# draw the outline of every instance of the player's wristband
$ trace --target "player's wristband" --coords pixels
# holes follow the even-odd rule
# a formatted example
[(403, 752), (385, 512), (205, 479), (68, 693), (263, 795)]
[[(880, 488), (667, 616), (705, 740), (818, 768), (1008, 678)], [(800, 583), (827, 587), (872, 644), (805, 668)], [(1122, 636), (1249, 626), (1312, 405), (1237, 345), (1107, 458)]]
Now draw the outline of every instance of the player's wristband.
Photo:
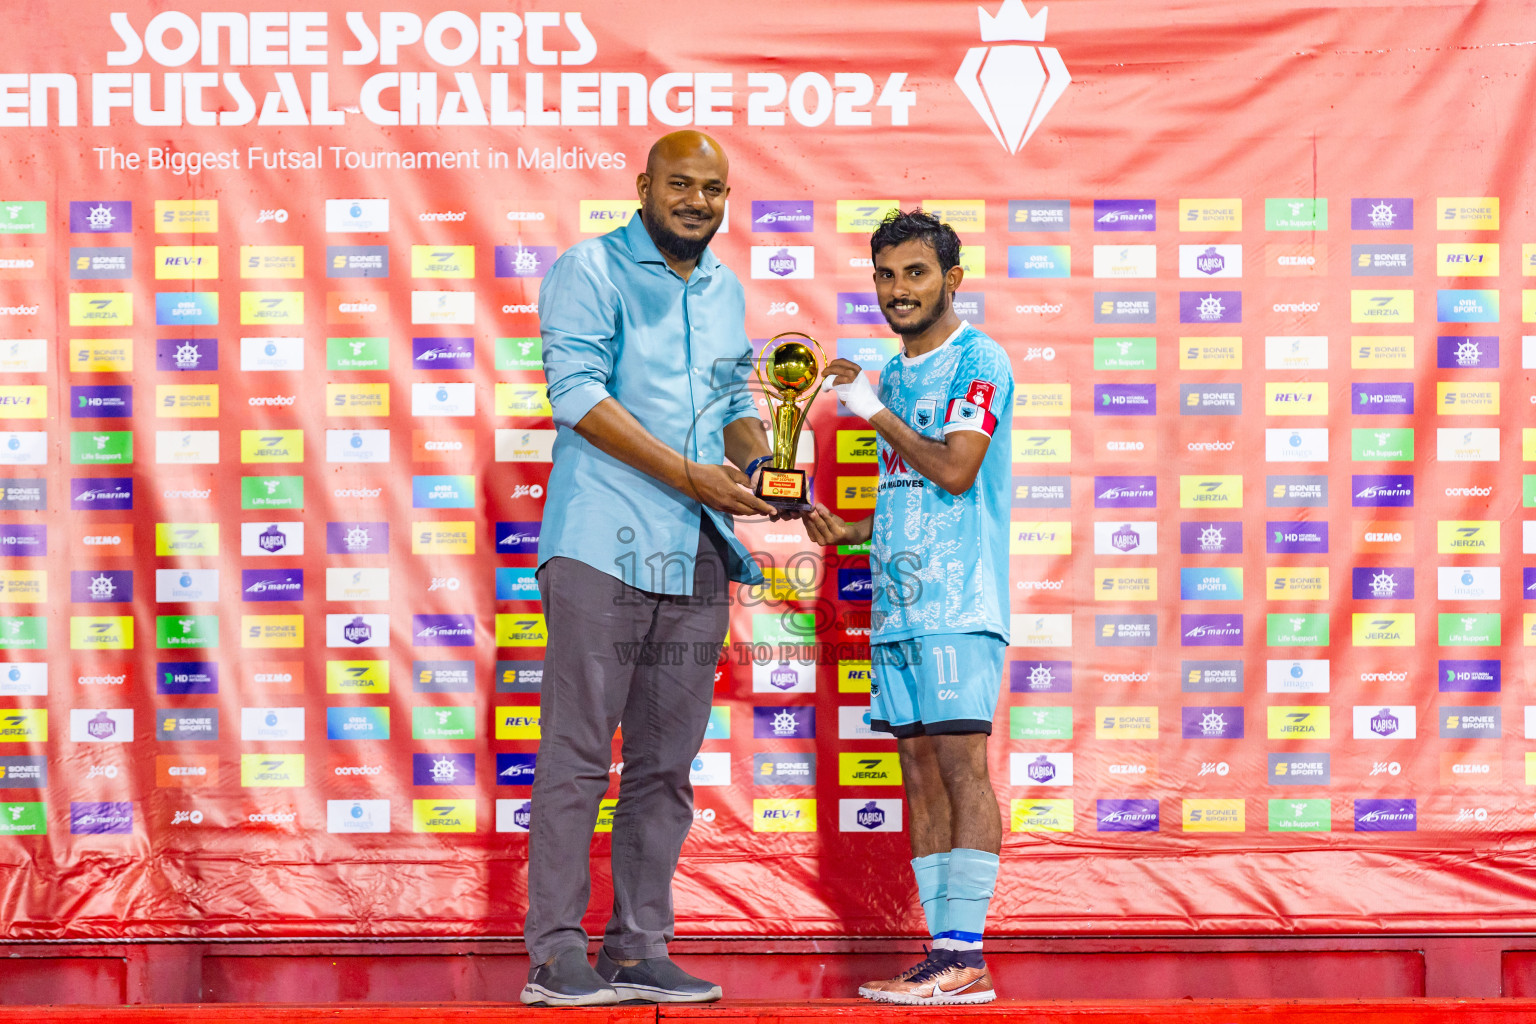
[(752, 460), (746, 468), (745, 472), (749, 479), (753, 476), (760, 467), (772, 461), (773, 455), (762, 455)]

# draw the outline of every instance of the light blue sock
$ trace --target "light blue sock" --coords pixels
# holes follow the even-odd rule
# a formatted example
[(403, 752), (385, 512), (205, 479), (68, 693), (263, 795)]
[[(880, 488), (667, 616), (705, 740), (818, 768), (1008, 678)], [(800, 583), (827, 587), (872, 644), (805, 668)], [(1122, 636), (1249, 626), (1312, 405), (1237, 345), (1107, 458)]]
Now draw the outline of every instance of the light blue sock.
[(936, 934), (935, 947), (960, 951), (981, 949), (986, 918), (998, 877), (1000, 861), (997, 855), (970, 848), (954, 848), (949, 855), (946, 927), (942, 935)]
[(918, 889), (918, 897), (926, 919), (931, 938), (936, 940), (947, 928), (948, 870), (951, 855), (946, 851), (912, 859), (911, 863)]

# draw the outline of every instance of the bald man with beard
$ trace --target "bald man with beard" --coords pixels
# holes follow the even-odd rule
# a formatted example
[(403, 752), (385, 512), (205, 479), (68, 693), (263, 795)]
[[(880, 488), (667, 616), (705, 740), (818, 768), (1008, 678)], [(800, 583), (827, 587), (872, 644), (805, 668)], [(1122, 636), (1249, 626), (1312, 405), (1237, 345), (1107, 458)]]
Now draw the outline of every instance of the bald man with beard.
[[(771, 453), (754, 398), (747, 390), (750, 362), (742, 284), (707, 248), (726, 211), (728, 164), (720, 145), (703, 134), (684, 130), (657, 140), (637, 181), (640, 214), (613, 232), (569, 248), (551, 268), (539, 292), (544, 366), (557, 434), (540, 538), (538, 575), (548, 636), (541, 692), (541, 736), (532, 791), (526, 945), (533, 965), (520, 999), (532, 1005), (575, 1006), (631, 1001), (702, 1002), (721, 998), (721, 987), (686, 974), (666, 956), (674, 925), (671, 882), (694, 813), (689, 772), (703, 740), (712, 704), (715, 658), (728, 626), (728, 581), (761, 584), (764, 576), (734, 533), (733, 516), (773, 513), (753, 492), (757, 471)], [(607, 789), (612, 737), (622, 725), (622, 773), (612, 832), (613, 909), (594, 970), (582, 921), (590, 896), (590, 847), (599, 805)]]

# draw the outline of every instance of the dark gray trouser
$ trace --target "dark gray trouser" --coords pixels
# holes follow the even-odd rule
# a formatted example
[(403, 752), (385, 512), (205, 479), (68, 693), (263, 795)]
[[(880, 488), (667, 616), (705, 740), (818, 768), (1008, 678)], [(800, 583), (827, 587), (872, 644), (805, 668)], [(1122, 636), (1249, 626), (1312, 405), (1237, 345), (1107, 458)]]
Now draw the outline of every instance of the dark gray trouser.
[[(582, 919), (590, 899), (590, 849), (600, 801), (607, 791), (613, 732), (622, 724), (623, 767), (612, 832), (613, 914), (606, 928), (605, 945), (616, 959), (664, 956), (674, 928), (671, 884), (682, 845), (693, 823), (693, 797), (689, 774), (708, 725), (715, 672), (714, 657), (696, 658), (696, 645), (721, 645), (728, 627), (725, 544), (711, 526), (701, 529), (692, 597), (675, 597), (640, 591), (578, 560), (552, 557), (538, 572), (548, 637), (541, 693), (541, 734), (532, 794), (529, 846), (529, 903), (524, 940), (533, 963), (544, 963), (565, 947), (587, 948)], [(624, 645), (652, 644), (660, 658), (626, 658), (619, 653)]]

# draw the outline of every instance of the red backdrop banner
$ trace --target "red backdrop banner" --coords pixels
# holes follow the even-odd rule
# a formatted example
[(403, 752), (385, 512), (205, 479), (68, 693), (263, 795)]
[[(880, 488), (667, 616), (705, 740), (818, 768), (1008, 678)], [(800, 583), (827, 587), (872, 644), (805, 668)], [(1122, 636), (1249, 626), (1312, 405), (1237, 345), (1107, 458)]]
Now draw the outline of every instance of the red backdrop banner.
[[(1017, 383), (1011, 559), (1013, 640), (990, 754), (1008, 829), (990, 927), (999, 934), (1533, 929), (1530, 664), (1536, 574), (1531, 420), (1536, 223), (1523, 190), (1531, 151), (1518, 122), (1532, 82), (1529, 5), (1096, 2), (759, 5), (587, 3), (235, 10), (130, 1), (111, 8), (40, 2), (10, 12), (0, 96), (0, 861), (0, 920), (13, 938), (512, 935), (520, 933), (543, 629), (532, 572), (553, 434), (540, 365), (538, 283), (559, 252), (628, 220), (650, 141), (680, 126), (711, 132), (731, 156), (730, 213), (714, 250), (744, 280), (750, 337), (801, 329), (874, 372), (896, 349), (873, 301), (867, 235), (888, 208), (922, 205), (954, 224), (965, 243), (961, 311), (1011, 353)], [(737, 591), (676, 892), (681, 935), (918, 934), (893, 743), (868, 732), (868, 557), (813, 549), (793, 523), (740, 526), (771, 572), (768, 588)], [(856, 517), (873, 509), (872, 433), (826, 398), (814, 407), (804, 461), (821, 499)], [(607, 836), (598, 824), (594, 929), (605, 916)]]

